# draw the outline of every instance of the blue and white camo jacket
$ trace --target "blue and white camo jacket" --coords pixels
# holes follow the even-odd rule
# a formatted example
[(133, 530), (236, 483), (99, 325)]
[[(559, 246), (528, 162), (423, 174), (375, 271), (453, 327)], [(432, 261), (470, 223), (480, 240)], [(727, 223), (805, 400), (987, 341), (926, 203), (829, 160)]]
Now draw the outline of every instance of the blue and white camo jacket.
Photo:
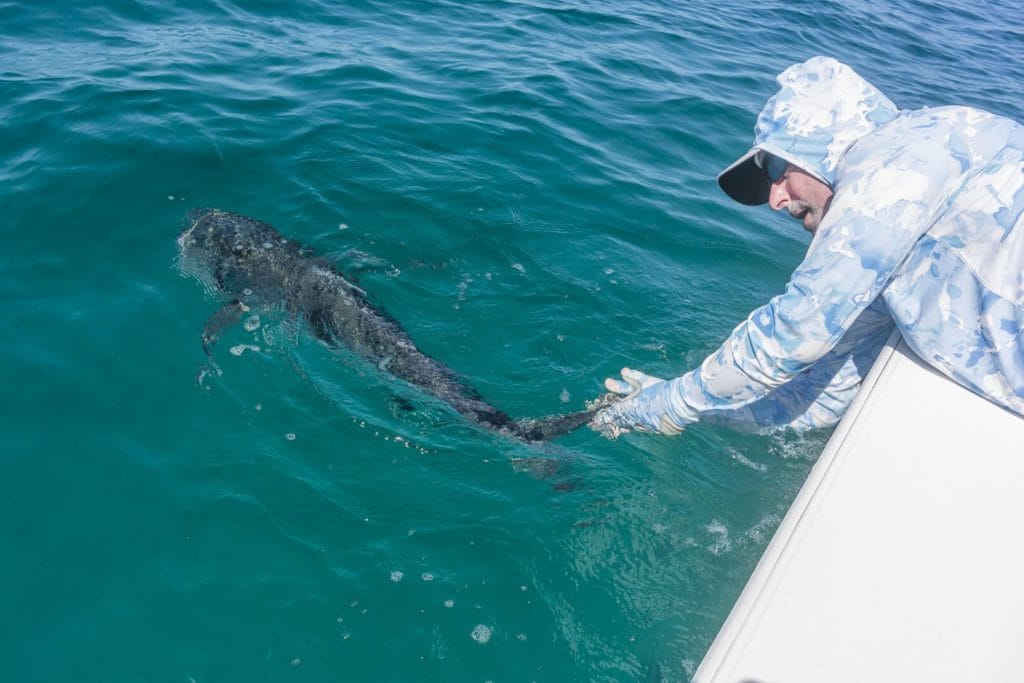
[(782, 157), (830, 185), (835, 193), (805, 256), (782, 293), (750, 314), (699, 368), (680, 377), (657, 383), (603, 411), (596, 424), (672, 434), (701, 419), (762, 432), (788, 427), (800, 430), (831, 426), (840, 419), (895, 324), (912, 349), (937, 370), (1010, 411), (1024, 414), (1024, 125), (977, 109), (958, 106), (899, 111), (891, 101), (847, 66), (829, 58), (815, 57), (779, 74), (780, 91), (768, 101), (756, 124), (755, 146)]

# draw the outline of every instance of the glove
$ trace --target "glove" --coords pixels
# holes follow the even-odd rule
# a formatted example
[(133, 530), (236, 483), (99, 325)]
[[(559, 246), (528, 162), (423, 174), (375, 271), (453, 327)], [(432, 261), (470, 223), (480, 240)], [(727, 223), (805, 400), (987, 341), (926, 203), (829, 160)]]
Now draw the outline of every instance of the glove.
[(611, 377), (605, 379), (604, 385), (607, 390), (618, 395), (623, 399), (629, 399), (634, 397), (642, 390), (654, 384), (665, 381), (660, 378), (648, 375), (640, 371), (627, 368), (622, 368), (621, 374), (622, 380)]
[(621, 371), (622, 379), (606, 378), (604, 385), (609, 391), (621, 397), (616, 403), (599, 411), (589, 426), (611, 438), (616, 438), (623, 433), (633, 430), (644, 432), (652, 432), (668, 435), (677, 435), (684, 429), (662, 412), (654, 413), (650, 410), (652, 400), (664, 392), (671, 391), (671, 387), (664, 380), (633, 369), (625, 368)]

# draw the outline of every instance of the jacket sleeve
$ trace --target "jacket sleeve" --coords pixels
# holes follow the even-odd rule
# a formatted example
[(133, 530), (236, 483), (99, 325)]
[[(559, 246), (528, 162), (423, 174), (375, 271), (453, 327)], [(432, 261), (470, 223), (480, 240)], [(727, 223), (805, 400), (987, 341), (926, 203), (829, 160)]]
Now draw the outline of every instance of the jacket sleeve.
[(753, 312), (699, 368), (680, 377), (651, 386), (634, 397), (613, 406), (615, 423), (623, 427), (672, 433), (708, 415), (747, 408), (750, 419), (757, 421), (760, 409), (749, 407), (792, 380), (830, 353), (864, 311), (874, 301), (938, 212), (948, 204), (948, 178), (962, 171), (943, 148), (923, 138), (916, 144), (892, 145), (883, 152), (849, 153), (841, 177), (842, 181), (804, 259), (781, 294)]
[(836, 346), (808, 369), (780, 388), (749, 404), (735, 409), (707, 412), (703, 417), (704, 421), (754, 433), (766, 433), (788, 428), (797, 431), (831, 427), (837, 424), (858, 392), (863, 380), (895, 326), (880, 297), (862, 313)]

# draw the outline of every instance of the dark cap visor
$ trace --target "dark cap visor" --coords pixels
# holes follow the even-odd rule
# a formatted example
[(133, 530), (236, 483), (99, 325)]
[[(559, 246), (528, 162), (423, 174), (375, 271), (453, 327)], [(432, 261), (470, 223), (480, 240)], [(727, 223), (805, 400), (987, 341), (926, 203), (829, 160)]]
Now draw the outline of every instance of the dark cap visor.
[(770, 182), (765, 172), (757, 164), (755, 159), (758, 149), (754, 148), (718, 175), (718, 182), (723, 191), (730, 197), (736, 201), (746, 205), (759, 205), (768, 202), (771, 186)]

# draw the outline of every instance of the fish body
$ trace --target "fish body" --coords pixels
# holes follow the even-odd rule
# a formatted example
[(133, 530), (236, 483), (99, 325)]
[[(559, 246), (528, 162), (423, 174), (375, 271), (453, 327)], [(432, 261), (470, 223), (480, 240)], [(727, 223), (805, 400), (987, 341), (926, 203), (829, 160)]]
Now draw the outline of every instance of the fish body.
[(546, 441), (570, 432), (591, 420), (595, 409), (541, 418), (516, 420), (484, 400), (443, 363), (421, 352), (397, 320), (368, 300), (364, 291), (346, 279), (331, 263), (314, 255), (312, 251), (285, 237), (267, 223), (239, 214), (213, 209), (195, 209), (187, 215), (187, 226), (177, 238), (183, 268), (231, 300), (210, 319), (203, 334), (204, 346), (209, 354), (219, 332), (252, 306), (279, 305), (292, 316), (305, 320), (316, 337), (328, 345), (347, 348), (384, 371), (442, 400), (475, 425), (529, 442)]

